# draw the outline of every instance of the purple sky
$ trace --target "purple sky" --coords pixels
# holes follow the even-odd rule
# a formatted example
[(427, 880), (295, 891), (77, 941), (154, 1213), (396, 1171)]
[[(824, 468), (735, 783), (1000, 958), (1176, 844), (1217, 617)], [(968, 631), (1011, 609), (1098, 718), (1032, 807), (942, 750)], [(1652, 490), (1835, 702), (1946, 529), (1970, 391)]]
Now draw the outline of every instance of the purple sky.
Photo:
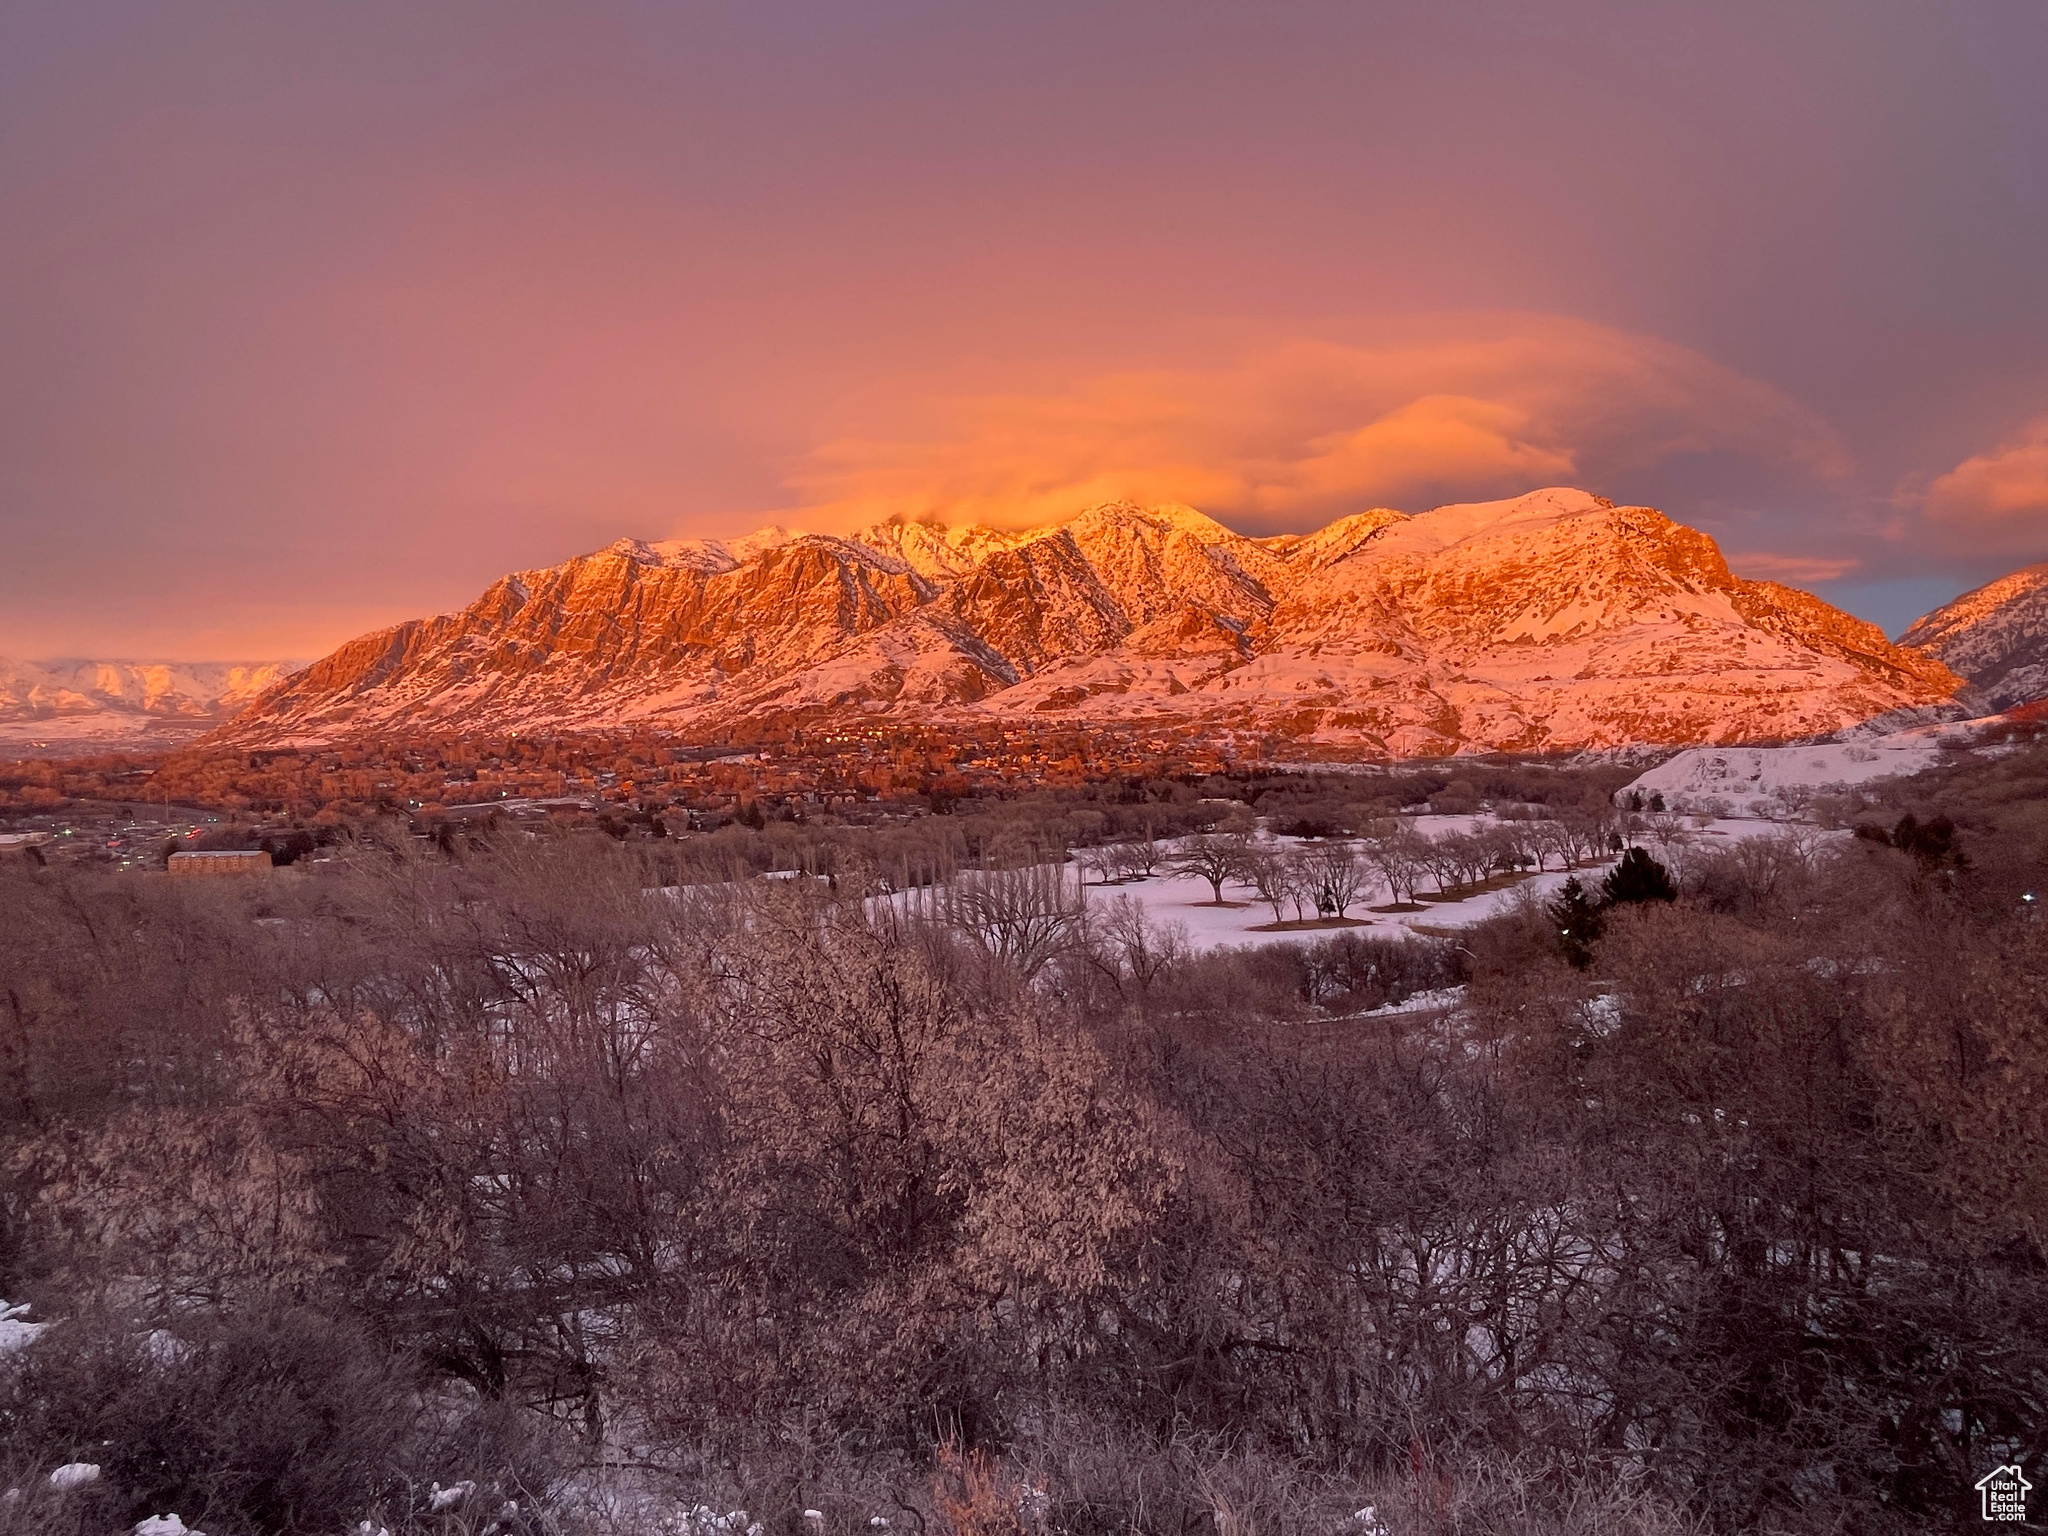
[(2048, 553), (2048, 17), (2040, 2), (1773, 4), (941, 3), (144, 5), (20, 0), (0, 10), (0, 654), (189, 658), (312, 656), (375, 624), (460, 605), (503, 570), (551, 563), (619, 537), (738, 532), (768, 521), (837, 529), (892, 511), (1020, 522), (1114, 494), (1187, 500), (1250, 532), (1301, 528), (1374, 503), (1409, 509), (1563, 482), (1658, 507), (1717, 536), (1739, 572), (1805, 584), (1892, 629), (1964, 588)]

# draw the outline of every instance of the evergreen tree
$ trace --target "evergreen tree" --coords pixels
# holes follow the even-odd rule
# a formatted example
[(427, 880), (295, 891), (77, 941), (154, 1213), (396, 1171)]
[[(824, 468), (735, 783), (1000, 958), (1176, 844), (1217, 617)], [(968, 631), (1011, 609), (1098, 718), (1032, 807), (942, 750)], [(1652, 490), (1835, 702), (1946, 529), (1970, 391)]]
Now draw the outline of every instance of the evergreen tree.
[(1577, 969), (1585, 969), (1591, 964), (1593, 943), (1600, 937), (1604, 924), (1601, 912), (1590, 898), (1576, 875), (1565, 882), (1558, 895), (1546, 908), (1556, 927), (1556, 943), (1561, 954)]
[(1964, 861), (1955, 846), (1955, 826), (1947, 816), (1938, 816), (1922, 824), (1910, 813), (1906, 813), (1896, 826), (1891, 837), (1892, 845), (1911, 856), (1925, 868), (1932, 869), (1951, 863), (1960, 868)]
[(1946, 866), (1960, 869), (1967, 866), (1967, 858), (1956, 844), (1956, 827), (1947, 816), (1938, 816), (1923, 824), (1912, 813), (1906, 813), (1889, 833), (1875, 824), (1861, 823), (1852, 830), (1857, 838), (1896, 848), (1914, 858), (1924, 869), (1933, 870)]
[(1666, 868), (1641, 847), (1630, 847), (1602, 883), (1602, 892), (1607, 906), (1652, 901), (1673, 902), (1677, 895), (1676, 887)]

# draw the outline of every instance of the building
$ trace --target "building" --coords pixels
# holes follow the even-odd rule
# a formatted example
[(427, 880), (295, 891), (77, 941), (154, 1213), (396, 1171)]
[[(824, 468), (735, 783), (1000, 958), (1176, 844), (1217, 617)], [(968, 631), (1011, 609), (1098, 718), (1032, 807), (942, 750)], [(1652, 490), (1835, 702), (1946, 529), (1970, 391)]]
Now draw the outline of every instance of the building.
[(0, 859), (15, 858), (34, 865), (41, 865), (45, 861), (41, 849), (54, 840), (51, 834), (42, 832), (13, 834), (0, 834)]
[(269, 874), (274, 866), (269, 853), (260, 849), (178, 852), (170, 855), (167, 862), (168, 872), (175, 876), (221, 876)]

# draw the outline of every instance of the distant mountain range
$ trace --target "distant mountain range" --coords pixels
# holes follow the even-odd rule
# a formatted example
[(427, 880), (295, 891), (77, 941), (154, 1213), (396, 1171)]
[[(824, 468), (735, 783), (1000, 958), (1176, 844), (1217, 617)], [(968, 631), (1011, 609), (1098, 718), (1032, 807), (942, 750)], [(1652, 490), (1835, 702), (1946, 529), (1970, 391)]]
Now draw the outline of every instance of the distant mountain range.
[(315, 663), (0, 662), (0, 751), (149, 749), (211, 731), (233, 745), (321, 741), (398, 729), (573, 730), (635, 725), (703, 738), (893, 719), (956, 725), (1045, 722), (1250, 733), (1362, 756), (1760, 742), (1817, 736), (1875, 720), (1895, 724), (1984, 713), (2048, 696), (2048, 564), (2016, 571), (1924, 617), (1899, 641), (1797, 589), (1733, 576), (1711, 539), (1656, 512), (1560, 487), (1501, 502), (1447, 506), (1413, 516), (1376, 508), (1303, 535), (1245, 538), (1190, 507), (1105, 503), (1059, 525), (1014, 531), (890, 521), (845, 538), (766, 529), (742, 539), (620, 543), (554, 567), (505, 576), (463, 611), (405, 623), (353, 640)]
[(263, 692), (222, 733), (232, 742), (312, 741), (400, 728), (579, 729), (634, 723), (696, 736), (888, 718), (934, 723), (1072, 722), (1249, 731), (1360, 754), (1427, 755), (1464, 749), (1559, 750), (1651, 743), (1759, 741), (1816, 735), (1879, 717), (1904, 720), (1956, 713), (1960, 679), (1935, 656), (1889, 643), (1879, 630), (1793, 588), (1733, 576), (1711, 538), (1653, 511), (1562, 488), (1408, 516), (1378, 508), (1307, 534), (1250, 539), (1185, 506), (1098, 505), (1057, 526), (1012, 531), (889, 521), (848, 538), (767, 530), (737, 541), (622, 542), (559, 566), (503, 577), (466, 609), (365, 635)]
[(0, 751), (34, 753), (59, 745), (67, 749), (146, 749), (189, 738), (222, 724), (289, 675), (297, 664), (283, 661), (252, 663), (169, 663), (81, 660), (18, 661), (0, 657)]

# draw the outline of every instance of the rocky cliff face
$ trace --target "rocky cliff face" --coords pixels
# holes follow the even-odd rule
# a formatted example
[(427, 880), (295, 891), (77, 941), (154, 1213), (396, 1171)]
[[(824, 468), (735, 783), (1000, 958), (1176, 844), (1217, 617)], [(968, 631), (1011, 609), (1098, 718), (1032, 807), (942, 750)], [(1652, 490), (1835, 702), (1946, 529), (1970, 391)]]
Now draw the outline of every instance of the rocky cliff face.
[(1439, 508), (1410, 518), (1382, 508), (1345, 518), (1313, 534), (1247, 539), (1189, 507), (1096, 506), (1059, 527), (1013, 532), (889, 523), (847, 539), (766, 531), (743, 541), (625, 542), (554, 568), (505, 578), (464, 611), (362, 637), (262, 695), (231, 727), (232, 738), (315, 738), (403, 725), (492, 729), (588, 728), (630, 721), (695, 733), (772, 715), (800, 722), (893, 713), (931, 722), (984, 718), (1090, 720), (1256, 730), (1374, 754), (1764, 740), (1820, 733), (1895, 711), (1943, 707), (1959, 685), (1947, 667), (1800, 591), (1735, 578), (1710, 539), (1647, 508), (1622, 508), (1577, 490), (1552, 489), (1508, 501)]
[(1964, 595), (1918, 620), (1901, 638), (1900, 644), (1936, 659), (1977, 687), (1992, 707), (2003, 710), (2048, 697), (2048, 564), (2037, 564), (2012, 573)]

